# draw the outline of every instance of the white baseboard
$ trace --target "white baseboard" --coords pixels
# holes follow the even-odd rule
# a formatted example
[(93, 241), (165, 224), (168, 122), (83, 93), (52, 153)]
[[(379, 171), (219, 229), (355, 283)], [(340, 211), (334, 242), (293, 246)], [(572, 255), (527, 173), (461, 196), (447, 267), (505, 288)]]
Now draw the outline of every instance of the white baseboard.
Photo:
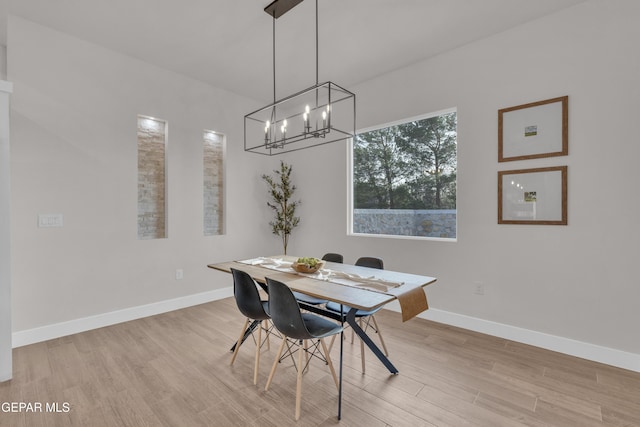
[[(431, 308), (417, 317), (425, 319), (535, 346), (633, 371), (640, 372), (640, 355), (570, 339), (450, 312)], [(12, 342), (14, 348), (111, 325), (167, 312), (233, 296), (232, 286), (221, 289), (102, 314), (13, 333)], [(399, 312), (400, 308), (397, 302), (389, 303), (385, 308)]]
[[(542, 348), (601, 363), (633, 371), (640, 372), (640, 355), (557, 336), (468, 316), (431, 308), (417, 316), (418, 317), (433, 321), (506, 339)], [(384, 307), (399, 313), (400, 307), (396, 301)]]
[(226, 298), (233, 295), (233, 287), (225, 287), (225, 288), (154, 303), (148, 304), (83, 318), (22, 331), (14, 332), (12, 336), (12, 344), (14, 348), (99, 328), (133, 320), (163, 313)]

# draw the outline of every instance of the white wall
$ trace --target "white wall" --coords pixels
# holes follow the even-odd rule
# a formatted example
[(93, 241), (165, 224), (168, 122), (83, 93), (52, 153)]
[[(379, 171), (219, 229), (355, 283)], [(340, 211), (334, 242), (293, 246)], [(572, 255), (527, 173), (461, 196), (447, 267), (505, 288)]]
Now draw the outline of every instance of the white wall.
[(9, 127), (10, 95), (12, 91), (11, 83), (0, 80), (0, 382), (10, 379), (12, 375), (12, 356), (11, 295), (11, 234), (10, 211), (10, 143), (9, 139), (10, 133)]
[[(458, 242), (450, 243), (346, 236), (346, 166), (344, 145), (333, 144), (319, 149), (312, 157), (303, 152), (290, 156), (300, 189), (302, 222), (291, 241), (291, 253), (318, 254), (328, 251), (342, 252), (351, 263), (360, 255), (383, 256), (387, 268), (436, 275), (438, 282), (428, 287), (430, 307), (512, 327), (514, 331), (533, 331), (630, 354), (636, 370), (640, 370), (640, 340), (638, 336), (640, 288), (637, 273), (640, 236), (640, 198), (635, 196), (640, 174), (637, 164), (640, 153), (636, 121), (640, 114), (640, 56), (636, 54), (640, 31), (640, 2), (633, 0), (593, 0), (349, 89), (357, 94), (358, 126), (364, 128), (455, 106), (458, 112)], [(497, 159), (497, 109), (565, 95), (569, 95), (569, 156), (498, 164)], [(568, 226), (497, 225), (497, 171), (568, 164)], [(479, 297), (473, 293), (475, 280), (484, 282), (487, 294)]]
[[(13, 329), (15, 334), (88, 317), (230, 287), (230, 276), (207, 268), (206, 264), (278, 251), (278, 241), (271, 237), (260, 216), (265, 198), (259, 175), (272, 169), (261, 158), (243, 153), (243, 114), (256, 106), (248, 100), (13, 16), (8, 18), (8, 74), (15, 84), (12, 105)], [(168, 121), (168, 239), (137, 240), (137, 117), (140, 113)], [(202, 133), (205, 128), (227, 134), (227, 235), (203, 237)], [(64, 228), (37, 228), (38, 213), (63, 213)], [(184, 280), (175, 280), (175, 269), (184, 269)]]
[[(293, 164), (303, 222), (291, 238), (290, 252), (307, 256), (331, 251), (342, 252), (349, 262), (362, 255), (381, 255), (388, 268), (432, 275), (440, 280), (427, 289), (432, 310), (512, 327), (513, 331), (532, 331), (630, 354), (639, 366), (640, 342), (637, 338), (639, 288), (635, 273), (640, 233), (637, 217), (640, 199), (633, 195), (640, 172), (635, 164), (640, 155), (635, 119), (640, 116), (639, 93), (640, 58), (636, 55), (639, 33), (640, 4), (634, 0), (594, 0), (354, 87), (358, 103), (358, 126), (362, 128), (456, 106), (459, 120), (458, 243), (346, 237), (346, 149), (341, 143), (283, 156), (283, 160)], [(279, 241), (264, 227), (270, 213), (264, 208), (265, 190), (258, 176), (275, 168), (278, 160), (242, 153), (242, 115), (260, 105), (20, 19), (9, 18), (8, 78), (14, 81), (12, 130), (13, 299), (15, 332), (218, 289), (230, 284), (229, 277), (205, 269), (208, 262), (279, 252)], [(569, 168), (569, 226), (497, 225), (497, 170), (566, 164)], [(497, 109), (564, 95), (569, 95), (569, 156), (498, 164), (497, 159)], [(169, 239), (157, 241), (136, 240), (136, 158), (135, 115), (153, 115), (169, 121)], [(214, 238), (202, 238), (200, 136), (205, 127), (228, 134), (228, 235)], [(37, 213), (64, 213), (64, 229), (37, 229)], [(473, 295), (474, 281), (485, 283), (486, 295)], [(185, 279), (179, 283), (173, 278), (176, 267), (185, 269)]]
[(0, 80), (5, 80), (6, 78), (6, 46), (4, 46), (0, 45)]

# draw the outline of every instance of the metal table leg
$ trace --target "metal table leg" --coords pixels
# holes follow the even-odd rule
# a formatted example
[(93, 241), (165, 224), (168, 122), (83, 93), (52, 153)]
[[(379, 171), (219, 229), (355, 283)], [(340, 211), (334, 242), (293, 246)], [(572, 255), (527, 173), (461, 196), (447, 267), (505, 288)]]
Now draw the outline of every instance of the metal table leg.
[[(344, 329), (340, 333), (340, 357), (339, 380), (339, 385), (338, 416), (338, 420), (342, 419), (341, 418), (342, 400), (343, 378), (343, 356), (344, 334)], [(341, 314), (340, 319), (341, 324), (344, 328), (344, 314)], [(341, 304), (341, 308), (340, 312), (344, 313), (342, 305)]]
[(351, 308), (347, 314), (346, 319), (347, 323), (352, 327), (355, 332), (386, 367), (390, 373), (395, 374), (399, 372), (391, 362), (381, 350), (377, 346), (358, 324), (355, 318), (356, 308)]

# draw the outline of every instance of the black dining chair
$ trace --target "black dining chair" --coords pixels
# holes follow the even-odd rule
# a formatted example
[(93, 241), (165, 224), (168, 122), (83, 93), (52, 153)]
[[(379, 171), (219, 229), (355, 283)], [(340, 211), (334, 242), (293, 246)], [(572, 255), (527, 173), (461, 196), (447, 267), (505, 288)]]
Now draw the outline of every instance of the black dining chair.
[(358, 266), (373, 268), (378, 269), (384, 269), (384, 263), (382, 259), (381, 258), (373, 257), (361, 257), (356, 260), (355, 265)]
[[(267, 277), (270, 315), (275, 328), (283, 335), (283, 339), (274, 362), (265, 387), (265, 392), (269, 388), (278, 365), (283, 358), (282, 354), (286, 344), (287, 352), (286, 357), (298, 350), (296, 398), (295, 419), (299, 420), (300, 415), (302, 379), (303, 372), (307, 369), (311, 358), (315, 357), (320, 359), (328, 365), (337, 388), (339, 389), (339, 384), (324, 338), (341, 333), (343, 329), (341, 325), (314, 314), (301, 311), (292, 291), (285, 284)], [(306, 357), (306, 362), (303, 367), (303, 357)], [(320, 345), (323, 353), (318, 354)], [(309, 341), (316, 341), (309, 347)]]
[[(312, 305), (321, 305), (327, 303), (328, 301), (324, 299), (316, 298), (312, 296), (302, 293), (298, 292), (294, 292), (295, 299), (301, 302), (306, 303)], [(326, 253), (322, 258), (322, 260), (330, 262), (343, 263), (343, 255), (336, 253)]]
[[(369, 328), (375, 331), (378, 336), (386, 356), (388, 356), (388, 351), (380, 329), (374, 316), (382, 307), (371, 310), (356, 310), (355, 317), (359, 323), (361, 328), (366, 331)], [(384, 264), (382, 259), (375, 257), (361, 257), (356, 261), (355, 265), (365, 267), (379, 269), (384, 269)], [(328, 302), (325, 307), (328, 310), (335, 313), (340, 313), (342, 308), (342, 314), (345, 315), (351, 310), (351, 307), (332, 302)], [(365, 360), (364, 343), (360, 339), (361, 349), (362, 372), (365, 373)], [(352, 342), (353, 344), (354, 334), (352, 330)], [(333, 344), (332, 340), (330, 348)]]
[(324, 260), (330, 262), (343, 263), (344, 258), (343, 255), (336, 253), (325, 253), (327, 254), (323, 255), (322, 260)]
[(266, 331), (265, 341), (269, 344), (269, 336), (271, 332), (271, 328), (268, 323), (270, 316), (269, 317), (268, 301), (261, 300), (257, 285), (250, 275), (244, 271), (231, 268), (234, 284), (234, 295), (237, 306), (240, 311), (246, 318), (239, 337), (235, 345), (230, 364), (233, 365), (241, 345), (257, 328), (257, 338), (253, 337), (256, 343), (253, 384), (257, 384), (257, 380), (260, 360), (260, 351), (263, 343), (262, 338), (262, 329)]

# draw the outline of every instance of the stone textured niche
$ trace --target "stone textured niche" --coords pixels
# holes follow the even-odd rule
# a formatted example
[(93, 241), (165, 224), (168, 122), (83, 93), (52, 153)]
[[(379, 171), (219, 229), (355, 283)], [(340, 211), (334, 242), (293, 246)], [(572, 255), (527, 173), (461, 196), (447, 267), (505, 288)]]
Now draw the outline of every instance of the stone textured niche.
[(224, 135), (211, 131), (204, 131), (203, 140), (204, 144), (203, 159), (203, 200), (204, 236), (210, 236), (224, 234), (224, 217), (223, 213), (224, 195)]
[(167, 125), (165, 121), (143, 116), (138, 116), (138, 222), (138, 239), (157, 239), (166, 237), (166, 131)]

